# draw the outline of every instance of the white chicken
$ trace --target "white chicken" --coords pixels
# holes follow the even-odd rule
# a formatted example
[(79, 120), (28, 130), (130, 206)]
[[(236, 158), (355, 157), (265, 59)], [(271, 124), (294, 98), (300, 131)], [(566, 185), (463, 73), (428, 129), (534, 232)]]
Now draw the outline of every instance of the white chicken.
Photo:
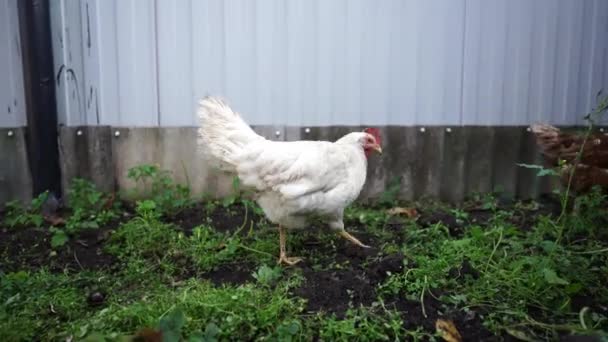
[(362, 132), (349, 133), (335, 142), (319, 141), (302, 141), (282, 142), (268, 140), (257, 134), (243, 121), (239, 114), (231, 109), (223, 100), (213, 97), (207, 97), (199, 102), (198, 115), (200, 125), (198, 142), (202, 152), (207, 156), (228, 166), (228, 170), (238, 176), (242, 185), (255, 193), (255, 199), (271, 222), (278, 225), (280, 240), (280, 252), (279, 263), (293, 265), (302, 259), (297, 257), (287, 257), (285, 247), (286, 236), (285, 229), (301, 229), (306, 227), (311, 217), (320, 217), (330, 228), (357, 245), (366, 248), (368, 247), (344, 230), (343, 215), (344, 209), (358, 197), (366, 180), (367, 158), (374, 151), (381, 153), (381, 141), (378, 129), (369, 128)]

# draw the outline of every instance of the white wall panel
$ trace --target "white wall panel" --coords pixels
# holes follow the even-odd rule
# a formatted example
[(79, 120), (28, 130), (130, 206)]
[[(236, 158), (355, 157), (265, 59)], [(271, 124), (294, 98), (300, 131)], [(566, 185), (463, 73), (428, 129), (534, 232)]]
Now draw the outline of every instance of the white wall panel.
[[(142, 0), (131, 0), (127, 1), (116, 1), (116, 20), (117, 58), (119, 91), (119, 106), (120, 124), (127, 126), (133, 125), (146, 126), (156, 126), (159, 122), (158, 113), (157, 40), (156, 1)], [(173, 64), (178, 61), (166, 61)], [(157, 13), (161, 15), (169, 15), (166, 13)], [(104, 21), (107, 18), (99, 18)]]
[(24, 94), (23, 75), (18, 17), (17, 0), (0, 0), (0, 110), (0, 127), (18, 127), (26, 125), (26, 107)]
[(192, 110), (194, 114), (195, 101), (200, 97), (212, 94), (225, 94), (225, 85), (226, 81), (224, 75), (225, 66), (224, 49), (225, 34), (224, 27), (224, 0), (209, 0), (207, 1), (192, 1), (192, 11), (191, 15), (192, 29), (192, 68), (190, 76), (190, 80), (184, 80), (184, 82), (192, 81), (193, 89), (197, 89), (196, 93), (193, 97), (192, 102), (193, 107)]
[[(197, 99), (211, 93), (227, 98), (251, 124), (280, 126), (339, 125), (521, 125), (542, 121), (565, 125), (579, 123), (583, 114), (595, 104), (595, 94), (608, 84), (607, 60), (608, 2), (601, 0), (381, 0), (321, 0), (299, 1), (277, 0), (82, 0), (59, 0), (65, 10), (54, 12), (54, 17), (80, 15), (80, 18), (53, 18), (68, 28), (80, 25), (80, 35), (74, 34), (74, 45), (80, 38), (83, 79), (81, 105), (71, 99), (67, 81), (60, 103), (74, 123), (152, 126), (184, 126), (196, 124), (194, 117)], [(59, 51), (58, 55), (66, 61), (71, 53)], [(79, 61), (74, 60), (74, 71), (79, 69)], [(69, 10), (79, 4), (81, 11)]]
[(81, 11), (80, 1), (71, 0), (62, 0), (50, 2), (51, 17), (58, 20), (51, 20), (51, 25), (54, 66), (56, 73), (56, 100), (58, 120), (58, 124), (79, 123), (86, 123), (83, 94), (84, 88), (84, 75), (82, 55), (83, 48), (82, 44)]
[(192, 49), (192, 1), (157, 0), (157, 18), (158, 92), (160, 126), (191, 126), (195, 124), (192, 112), (194, 104), (193, 100), (192, 67), (193, 58)]

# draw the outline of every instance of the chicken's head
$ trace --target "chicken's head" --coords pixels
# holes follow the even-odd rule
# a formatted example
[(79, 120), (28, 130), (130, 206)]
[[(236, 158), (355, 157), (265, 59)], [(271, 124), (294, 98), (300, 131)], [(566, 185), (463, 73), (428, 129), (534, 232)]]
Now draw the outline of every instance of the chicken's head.
[(366, 128), (364, 131), (366, 134), (365, 138), (363, 142), (363, 148), (367, 157), (374, 151), (375, 151), (381, 154), (382, 152), (381, 143), (382, 143), (380, 134), (380, 130), (377, 128)]

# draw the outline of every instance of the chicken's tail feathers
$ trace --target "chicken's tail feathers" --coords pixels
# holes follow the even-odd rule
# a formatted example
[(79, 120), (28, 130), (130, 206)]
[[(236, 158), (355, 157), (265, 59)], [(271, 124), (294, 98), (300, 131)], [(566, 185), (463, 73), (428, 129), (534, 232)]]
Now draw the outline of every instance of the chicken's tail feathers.
[(234, 167), (237, 162), (236, 158), (242, 149), (253, 142), (264, 139), (253, 131), (249, 125), (241, 118), (239, 114), (231, 109), (225, 101), (217, 97), (208, 96), (199, 101), (197, 112), (199, 126), (198, 131), (198, 146), (200, 151), (206, 156), (215, 158), (222, 162)]

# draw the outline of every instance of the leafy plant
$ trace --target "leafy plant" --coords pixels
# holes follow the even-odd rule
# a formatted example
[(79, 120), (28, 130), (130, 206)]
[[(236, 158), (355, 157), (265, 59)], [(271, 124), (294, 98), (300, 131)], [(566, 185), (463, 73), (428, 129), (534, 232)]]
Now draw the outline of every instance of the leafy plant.
[(186, 317), (184, 313), (181, 309), (175, 309), (160, 320), (159, 326), (159, 330), (162, 335), (162, 340), (166, 342), (178, 342), (183, 340), (190, 342), (215, 342), (220, 331), (218, 326), (214, 323), (208, 323), (205, 328), (204, 332), (200, 332), (194, 333), (187, 338), (182, 339), (183, 332), (183, 328), (186, 322)]
[(92, 182), (79, 178), (75, 178), (72, 182), (68, 195), (72, 212), (66, 223), (69, 232), (73, 232), (79, 229), (93, 229), (107, 223), (118, 216), (117, 211), (119, 207), (119, 203), (115, 201), (113, 195), (105, 194), (97, 190), (95, 186)]
[(112, 236), (110, 240), (111, 244), (107, 247), (110, 252), (127, 260), (154, 260), (152, 261), (163, 263), (166, 258), (170, 257), (172, 252), (175, 251), (178, 238), (178, 233), (171, 226), (160, 221), (160, 214), (156, 208), (156, 203), (151, 200), (137, 201), (136, 210), (136, 217), (121, 226)]
[(170, 172), (166, 170), (161, 170), (157, 165), (141, 165), (129, 169), (127, 177), (138, 183), (143, 185), (143, 197), (154, 201), (157, 206), (157, 210), (164, 214), (170, 215), (174, 215), (193, 204), (190, 187), (174, 183)]
[(295, 320), (290, 322), (286, 322), (280, 325), (277, 329), (276, 333), (278, 341), (284, 341), (288, 342), (293, 340), (296, 335), (301, 332), (302, 328), (301, 323), (297, 320)]
[[(522, 164), (516, 164), (522, 167), (538, 170), (537, 177), (548, 176), (560, 176), (562, 171), (569, 170), (568, 180), (563, 191), (556, 189), (556, 193), (560, 196), (562, 208), (561, 214), (558, 220), (558, 223), (564, 218), (567, 210), (571, 195), (571, 189), (576, 169), (577, 169), (582, 159), (584, 149), (594, 129), (596, 123), (608, 110), (608, 96), (603, 97), (601, 100), (599, 99), (603, 91), (599, 91), (597, 95), (598, 105), (589, 113), (584, 116), (584, 119), (587, 123), (587, 128), (584, 132), (582, 142), (580, 148), (575, 155), (574, 159), (569, 163), (565, 160), (559, 159), (557, 169), (547, 169), (540, 165)], [(563, 225), (561, 225), (560, 231), (563, 231)], [(561, 238), (561, 232), (557, 239)]]
[(386, 189), (380, 196), (378, 200), (378, 204), (382, 206), (394, 206), (398, 199), (401, 188), (401, 177), (394, 177), (389, 183)]
[(253, 277), (261, 284), (265, 286), (269, 286), (273, 284), (281, 277), (281, 273), (282, 269), (281, 267), (270, 267), (266, 265), (262, 265), (257, 271), (253, 273)]
[(57, 248), (63, 246), (68, 242), (70, 237), (85, 229), (96, 229), (114, 219), (118, 216), (119, 205), (112, 195), (105, 194), (97, 190), (94, 184), (87, 180), (79, 178), (74, 178), (68, 191), (69, 205), (71, 212), (65, 222), (65, 228), (52, 227), (50, 230), (52, 233), (51, 244), (52, 248)]
[(460, 209), (452, 209), (450, 211), (455, 218), (458, 223), (461, 224), (467, 221), (469, 217), (469, 215), (467, 212)]
[(242, 195), (240, 183), (240, 179), (236, 176), (232, 178), (232, 193), (229, 195), (224, 197), (221, 202), (223, 207), (226, 208), (233, 205), (239, 201), (241, 199)]
[(160, 320), (159, 328), (162, 333), (163, 341), (172, 342), (179, 342), (181, 338), (181, 331), (185, 323), (185, 316), (182, 310), (176, 309), (171, 312), (165, 316)]
[(45, 191), (32, 200), (29, 208), (24, 208), (19, 201), (11, 201), (6, 203), (4, 224), (10, 228), (32, 226), (37, 227), (41, 227), (44, 222), (44, 219), (42, 215), (42, 207), (47, 200), (49, 195), (49, 191)]
[(240, 247), (240, 240), (238, 236), (230, 236), (217, 232), (211, 227), (202, 225), (194, 228), (192, 234), (188, 239), (184, 239), (180, 241), (180, 249), (190, 257), (201, 270), (210, 270), (222, 263), (230, 260), (234, 260)]
[(69, 237), (65, 230), (54, 227), (50, 227), (50, 232), (52, 233), (51, 242), (51, 246), (52, 248), (56, 248), (60, 247), (64, 245), (69, 241)]

